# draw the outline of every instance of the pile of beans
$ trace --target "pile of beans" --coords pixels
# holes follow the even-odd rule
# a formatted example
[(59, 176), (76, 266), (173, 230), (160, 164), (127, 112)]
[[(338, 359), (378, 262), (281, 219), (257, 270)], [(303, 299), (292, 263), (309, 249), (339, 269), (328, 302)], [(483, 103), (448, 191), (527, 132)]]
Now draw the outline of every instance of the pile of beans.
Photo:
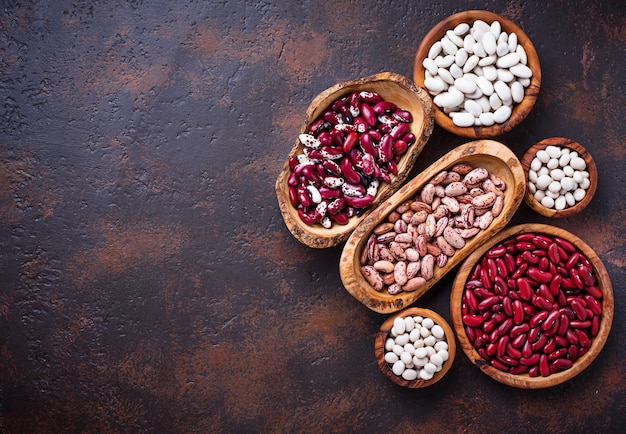
[(596, 286), (597, 281), (593, 267), (587, 258), (570, 242), (562, 238), (528, 232), (512, 237), (493, 247), (480, 259), (472, 270), (465, 285), (462, 301), (462, 319), (468, 338), (483, 359), (499, 370), (515, 374), (527, 374), (532, 377), (549, 375), (570, 368), (575, 361), (590, 349), (593, 337), (598, 334), (602, 312), (602, 291)]
[(539, 150), (530, 165), (528, 176), (528, 188), (535, 198), (539, 202), (545, 207), (560, 210), (573, 206), (586, 196), (586, 191), (590, 186), (589, 174), (586, 168), (586, 161), (580, 157), (576, 151), (572, 151), (568, 148), (551, 145), (543, 150)]
[(397, 165), (401, 157), (416, 140), (415, 135), (410, 131), (411, 113), (382, 98), (378, 93), (367, 91), (360, 91), (338, 99), (309, 126), (308, 132), (300, 135), (299, 140), (304, 146), (302, 153), (289, 159), (290, 174), (288, 181), (290, 202), (297, 209), (300, 219), (308, 225), (320, 224), (327, 229), (334, 224), (345, 225), (352, 216), (361, 214), (374, 200), (381, 182), (389, 183), (392, 175), (398, 175)]
[(460, 127), (481, 126), (489, 126), (505, 122), (510, 118), (514, 104), (521, 102), (524, 98), (525, 88), (529, 86), (533, 71), (527, 66), (527, 55), (516, 34), (502, 31), (500, 22), (495, 21), (490, 25), (479, 19), (472, 24), (462, 23), (447, 31), (445, 36), (430, 47), (429, 52), (423, 63), (425, 74), (424, 85), (433, 97), (433, 102), (451, 117), (454, 124)]
[(408, 316), (403, 318), (399, 317), (394, 320), (394, 324), (385, 343), (385, 360), (390, 366), (394, 374), (408, 381), (418, 379), (431, 380), (435, 373), (440, 371), (449, 357), (448, 346), (443, 328), (431, 319), (420, 316)]
[(505, 182), (484, 168), (475, 168), (467, 164), (458, 164), (447, 170), (443, 171), (431, 179), (417, 194), (413, 200), (406, 201), (389, 214), (386, 221), (375, 227), (360, 255), (361, 273), (376, 291), (386, 290), (390, 294), (394, 295), (404, 291), (410, 292), (418, 289), (433, 278), (435, 267), (443, 267), (454, 253), (465, 246), (466, 241), (488, 227), (503, 210)]

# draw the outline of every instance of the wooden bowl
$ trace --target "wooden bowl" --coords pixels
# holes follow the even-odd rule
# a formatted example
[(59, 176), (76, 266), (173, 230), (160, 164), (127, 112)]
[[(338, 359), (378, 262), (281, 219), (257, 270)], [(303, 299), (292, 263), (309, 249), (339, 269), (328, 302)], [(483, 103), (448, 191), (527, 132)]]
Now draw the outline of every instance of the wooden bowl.
[(381, 183), (374, 202), (362, 215), (351, 217), (346, 225), (334, 224), (329, 230), (317, 224), (312, 226), (305, 224), (299, 217), (296, 209), (290, 202), (287, 181), (290, 174), (289, 158), (301, 153), (303, 146), (299, 139), (296, 140), (277, 179), (275, 187), (279, 205), (285, 224), (296, 239), (311, 248), (324, 248), (331, 247), (345, 241), (358, 224), (380, 203), (390, 196), (406, 179), (416, 160), (429, 138), (434, 125), (431, 101), (425, 90), (417, 87), (407, 78), (394, 73), (386, 72), (371, 76), (337, 84), (320, 93), (311, 103), (307, 110), (304, 123), (298, 135), (307, 132), (310, 124), (314, 121), (336, 100), (357, 91), (372, 91), (381, 95), (383, 99), (411, 112), (413, 119), (410, 125), (410, 130), (416, 137), (416, 142), (410, 146), (397, 165), (398, 175), (392, 176), (389, 184)]
[[(510, 220), (520, 205), (524, 195), (525, 185), (523, 171), (521, 164), (512, 151), (501, 143), (491, 140), (477, 140), (462, 145), (451, 151), (406, 184), (368, 216), (354, 231), (344, 246), (340, 260), (340, 275), (344, 286), (351, 295), (371, 310), (385, 314), (398, 311), (411, 305), (474, 250), (499, 232)], [(360, 257), (370, 235), (375, 227), (386, 219), (388, 215), (404, 202), (412, 198), (436, 175), (458, 163), (466, 163), (476, 167), (483, 167), (503, 180), (507, 185), (505, 193), (504, 208), (500, 215), (494, 219), (490, 226), (472, 238), (448, 260), (444, 267), (435, 267), (433, 278), (416, 291), (391, 295), (386, 291), (378, 292), (370, 285), (361, 272)]]
[[(453, 331), (445, 319), (435, 312), (431, 310), (422, 308), (412, 307), (389, 317), (384, 321), (376, 335), (375, 340), (375, 355), (379, 366), (384, 375), (388, 377), (394, 383), (407, 388), (421, 388), (429, 386), (441, 380), (451, 367), (453, 363), (456, 353), (456, 343)], [(425, 318), (430, 318), (437, 324), (443, 328), (448, 346), (449, 359), (444, 362), (441, 370), (435, 373), (430, 380), (417, 379), (415, 380), (406, 380), (400, 376), (396, 375), (384, 358), (385, 352), (385, 342), (394, 324), (394, 320), (398, 317), (404, 318), (408, 316), (421, 316)]]
[[(510, 227), (504, 230), (475, 250), (462, 265), (453, 283), (450, 302), (450, 312), (454, 330), (460, 345), (466, 355), (479, 369), (492, 378), (504, 384), (515, 387), (529, 389), (545, 388), (557, 385), (569, 380), (587, 368), (602, 350), (610, 331), (614, 314), (614, 298), (610, 278), (602, 262), (595, 252), (583, 241), (576, 236), (562, 229), (544, 224), (530, 223)], [(540, 376), (531, 377), (527, 374), (511, 374), (497, 369), (484, 360), (473, 346), (466, 333), (462, 320), (462, 302), (466, 282), (474, 266), (490, 248), (507, 239), (528, 232), (544, 234), (565, 239), (571, 243), (588, 258), (594, 268), (597, 280), (597, 287), (603, 292), (602, 311), (599, 332), (592, 340), (591, 346), (586, 353), (577, 359), (569, 369), (554, 373), (545, 377)]]
[(509, 34), (513, 32), (517, 35), (518, 41), (525, 49), (528, 60), (527, 66), (531, 69), (533, 73), (530, 84), (525, 90), (525, 95), (522, 101), (514, 106), (510, 117), (506, 122), (488, 127), (459, 127), (455, 125), (450, 117), (434, 104), (435, 122), (446, 131), (463, 137), (474, 138), (491, 138), (506, 133), (523, 121), (530, 112), (536, 101), (541, 86), (541, 72), (539, 59), (536, 51), (530, 39), (515, 23), (508, 19), (492, 12), (481, 10), (469, 10), (449, 16), (440, 22), (428, 32), (418, 47), (414, 63), (414, 82), (419, 86), (424, 87), (425, 71), (422, 64), (433, 44), (441, 39), (447, 31), (462, 23), (467, 23), (471, 26), (476, 20), (482, 20), (489, 24), (495, 21), (499, 21), (503, 30)]
[(551, 145), (562, 147), (566, 147), (573, 151), (576, 151), (579, 155), (585, 161), (589, 175), (590, 184), (585, 196), (582, 200), (573, 206), (558, 210), (552, 208), (548, 208), (542, 205), (527, 188), (524, 199), (527, 205), (536, 212), (546, 217), (561, 218), (566, 218), (578, 213), (584, 209), (591, 201), (595, 193), (597, 186), (597, 167), (590, 153), (581, 145), (577, 142), (568, 138), (558, 137), (547, 138), (530, 147), (522, 159), (522, 164), (524, 168), (527, 184), (528, 182), (528, 175), (530, 166), (538, 151), (542, 150)]

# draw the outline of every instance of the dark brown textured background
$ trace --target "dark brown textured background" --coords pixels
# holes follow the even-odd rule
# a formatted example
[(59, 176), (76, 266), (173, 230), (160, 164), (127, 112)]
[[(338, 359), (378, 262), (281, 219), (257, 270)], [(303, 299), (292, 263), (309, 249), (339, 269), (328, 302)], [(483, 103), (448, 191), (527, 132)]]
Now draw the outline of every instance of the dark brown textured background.
[[(626, 424), (625, 273), (625, 71), (626, 9), (621, 1), (291, 1), (0, 1), (0, 431), (9, 433), (194, 432), (501, 432), (612, 432)], [(528, 146), (548, 136), (566, 136), (579, 141), (593, 154), (600, 172), (597, 194), (588, 210), (567, 220), (549, 221), (522, 205), (512, 223), (547, 222), (574, 232), (594, 248), (608, 269), (615, 290), (615, 320), (604, 350), (589, 368), (569, 382), (546, 390), (525, 391), (501, 385), (483, 374), (460, 352), (445, 379), (428, 389), (406, 390), (393, 385), (378, 369), (373, 352), (374, 334), (386, 317), (369, 311), (343, 290), (337, 270), (341, 247), (318, 251), (299, 244), (283, 226), (273, 186), (313, 96), (335, 83), (388, 70), (411, 77), (414, 54), (423, 35), (443, 17), (464, 9), (488, 9), (514, 20), (533, 40), (542, 62), (543, 84), (536, 107), (523, 124), (499, 139), (521, 158)], [(413, 170), (416, 174), (464, 140), (436, 128)], [(447, 318), (452, 273), (416, 304), (436, 310)]]

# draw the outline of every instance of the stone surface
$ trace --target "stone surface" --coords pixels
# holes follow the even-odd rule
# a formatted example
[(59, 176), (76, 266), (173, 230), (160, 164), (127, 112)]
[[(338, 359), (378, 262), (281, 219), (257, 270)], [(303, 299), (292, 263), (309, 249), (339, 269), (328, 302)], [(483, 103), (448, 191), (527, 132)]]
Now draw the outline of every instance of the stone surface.
[[(563, 221), (548, 221), (523, 204), (511, 223), (547, 222), (574, 232), (596, 250), (613, 280), (616, 307), (613, 328), (603, 352), (586, 371), (560, 387), (530, 392), (506, 387), (486, 377), (460, 352), (446, 378), (429, 389), (405, 390), (390, 383), (378, 369), (373, 352), (374, 335), (385, 317), (365, 309), (342, 288), (337, 266), (342, 246), (320, 251), (301, 246), (284, 227), (274, 192), (274, 182), (312, 98), (334, 83), (389, 70), (411, 77), (414, 54), (421, 39), (439, 19), (470, 6), (461, 1), (271, 2), (91, 2), (7, 0), (0, 5), (0, 431), (9, 433), (114, 432), (387, 432), (414, 429), (461, 432), (608, 432), (624, 423), (626, 350), (619, 338), (625, 334), (625, 211), (624, 204), (625, 9), (620, 1), (559, 1), (471, 2), (471, 8), (492, 10), (514, 20), (533, 40), (541, 60), (543, 83), (535, 109), (521, 125), (499, 139), (521, 158), (528, 146), (548, 136), (566, 136), (578, 141), (592, 153), (600, 171), (598, 191), (591, 205), (581, 214)], [(464, 140), (436, 128), (413, 170), (416, 174)], [(448, 317), (452, 273), (418, 303)]]

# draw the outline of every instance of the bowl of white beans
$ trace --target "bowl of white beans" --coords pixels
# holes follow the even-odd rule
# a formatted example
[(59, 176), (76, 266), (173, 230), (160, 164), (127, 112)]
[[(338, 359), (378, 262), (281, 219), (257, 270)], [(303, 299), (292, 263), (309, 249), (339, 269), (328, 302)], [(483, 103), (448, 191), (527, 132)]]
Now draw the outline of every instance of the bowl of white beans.
[(418, 48), (414, 63), (414, 82), (427, 90), (433, 101), (435, 121), (439, 126), (451, 133), (467, 138), (492, 138), (508, 132), (524, 120), (534, 105), (540, 89), (541, 73), (538, 55), (529, 37), (513, 21), (492, 12), (480, 10), (469, 10), (452, 15), (441, 21), (427, 33)]
[(408, 308), (389, 317), (381, 326), (375, 338), (375, 353), (378, 364), (383, 374), (396, 384), (408, 388), (421, 388), (432, 385), (442, 379), (452, 365), (456, 352), (456, 344), (454, 334), (451, 328), (444, 318), (432, 310), (421, 308), (414, 307)]
[(522, 160), (526, 178), (527, 186), (524, 200), (528, 206), (536, 212), (546, 217), (561, 218), (569, 217), (582, 211), (591, 201), (595, 193), (597, 185), (597, 168), (593, 159), (588, 151), (579, 143), (571, 139), (562, 137), (551, 137), (540, 141), (534, 145), (527, 151)]

